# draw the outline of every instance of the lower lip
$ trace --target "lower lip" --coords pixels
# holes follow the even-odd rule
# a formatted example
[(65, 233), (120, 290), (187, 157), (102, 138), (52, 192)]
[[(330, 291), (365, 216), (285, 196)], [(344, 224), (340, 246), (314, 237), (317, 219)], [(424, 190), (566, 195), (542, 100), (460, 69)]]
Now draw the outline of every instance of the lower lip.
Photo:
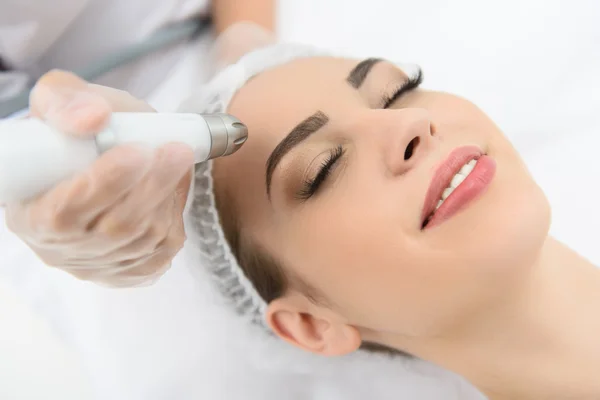
[(481, 195), (489, 186), (495, 174), (496, 168), (496, 164), (494, 160), (487, 156), (480, 156), (475, 167), (462, 183), (458, 186), (435, 212), (429, 222), (424, 229), (429, 229), (444, 222), (463, 209), (472, 201)]

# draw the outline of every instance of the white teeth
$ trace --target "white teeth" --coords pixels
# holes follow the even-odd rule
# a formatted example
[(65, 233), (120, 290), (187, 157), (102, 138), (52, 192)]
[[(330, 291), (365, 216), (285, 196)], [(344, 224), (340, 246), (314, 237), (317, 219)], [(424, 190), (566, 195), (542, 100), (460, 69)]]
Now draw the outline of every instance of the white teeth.
[(470, 161), (461, 168), (457, 174), (455, 174), (451, 181), (449, 186), (443, 191), (441, 198), (436, 205), (435, 210), (437, 210), (450, 195), (466, 178), (472, 171), (476, 165), (477, 161), (475, 159)]
[(439, 200), (435, 208), (436, 211), (441, 205), (442, 205), (443, 201), (444, 200)]
[(451, 187), (455, 188), (466, 179), (466, 175), (459, 173), (460, 174), (456, 174), (452, 179), (450, 185)]
[(442, 195), (442, 200), (444, 200), (453, 192), (454, 188), (450, 187), (445, 189)]
[(467, 164), (466, 164), (459, 170), (459, 174), (465, 175), (466, 176), (473, 170), (474, 166)]

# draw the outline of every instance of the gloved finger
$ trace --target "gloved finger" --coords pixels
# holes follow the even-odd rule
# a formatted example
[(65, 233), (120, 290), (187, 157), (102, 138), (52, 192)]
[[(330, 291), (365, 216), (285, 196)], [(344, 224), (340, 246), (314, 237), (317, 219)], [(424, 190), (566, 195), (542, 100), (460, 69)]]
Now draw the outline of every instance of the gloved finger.
[(79, 268), (69, 269), (69, 273), (83, 280), (89, 280), (95, 283), (117, 288), (122, 287), (134, 287), (147, 286), (154, 283), (168, 271), (171, 265), (171, 261), (183, 246), (185, 238), (182, 216), (177, 215), (170, 229), (166, 239), (164, 245), (160, 246), (152, 253), (147, 254), (139, 259), (123, 260), (116, 265), (108, 265), (101, 269), (85, 268)]
[[(131, 231), (168, 197), (170, 202), (180, 181), (190, 170), (194, 162), (194, 155), (192, 149), (187, 145), (172, 143), (161, 147), (155, 154), (154, 160), (151, 168), (145, 176), (135, 187), (131, 189), (123, 200), (105, 213), (95, 225), (94, 230), (103, 235), (112, 236), (121, 231)], [(168, 216), (158, 214), (157, 218), (165, 218)]]
[(191, 182), (193, 178), (194, 174), (194, 167), (193, 164), (189, 171), (179, 182), (177, 186), (176, 190), (174, 194), (176, 203), (176, 211), (177, 215), (182, 216), (185, 209), (186, 203), (187, 205), (188, 196), (193, 195), (190, 191), (191, 186)]
[[(140, 225), (136, 231), (118, 240), (100, 235), (92, 230), (81, 233), (81, 236), (74, 236), (69, 238), (51, 239), (46, 238), (38, 241), (34, 245), (36, 249), (41, 252), (50, 252), (60, 257), (62, 261), (62, 266), (70, 268), (85, 267), (94, 264), (94, 260), (99, 260), (97, 264), (104, 265), (114, 257), (113, 255), (108, 256), (109, 254), (138, 240), (147, 234), (149, 222), (145, 222), (145, 224)], [(74, 249), (76, 249), (77, 259), (73, 259)]]
[(171, 226), (174, 222), (175, 200), (172, 196), (163, 201), (151, 214), (146, 216), (145, 228), (140, 230), (140, 234), (132, 236), (131, 240), (120, 246), (113, 244), (103, 249), (101, 253), (95, 252), (91, 252), (86, 257), (85, 251), (81, 251), (81, 255), (76, 259), (70, 260), (66, 266), (76, 268), (80, 266), (95, 267), (110, 265), (115, 265), (114, 269), (114, 273), (119, 274), (126, 274), (128, 269), (137, 267), (137, 263), (146, 256), (154, 253), (163, 245), (167, 243), (167, 237), (171, 231)]
[(86, 85), (91, 92), (101, 96), (109, 103), (113, 112), (155, 112), (154, 108), (145, 102), (133, 96), (129, 93), (125, 91), (92, 83)]
[(110, 238), (99, 235), (92, 230), (82, 231), (76, 234), (68, 236), (42, 237), (25, 237), (24, 241), (30, 245), (35, 251), (41, 254), (52, 253), (54, 258), (62, 259), (65, 266), (64, 261), (72, 257), (75, 249), (79, 260), (89, 260), (113, 251), (118, 248), (126, 245), (136, 240), (140, 237), (144, 235), (147, 230), (147, 226), (140, 226), (138, 231), (134, 232), (129, 236), (117, 241), (113, 238)]
[(171, 261), (183, 246), (186, 237), (180, 229), (178, 217), (171, 226), (170, 233), (165, 237), (165, 242), (157, 247), (157, 250), (144, 259), (143, 262), (139, 262), (135, 268), (129, 268), (119, 275), (119, 277), (133, 281), (139, 280), (140, 282), (145, 281), (154, 280), (158, 277), (163, 275), (167, 270), (166, 266), (170, 265)]
[(45, 74), (35, 85), (30, 96), (30, 108), (31, 115), (45, 120), (57, 129), (68, 134), (89, 136), (99, 132), (107, 123), (111, 112), (152, 112), (156, 111), (149, 105), (125, 91), (89, 83), (69, 72), (57, 70), (53, 70)]
[(88, 83), (71, 73), (58, 70), (54, 70), (47, 73), (40, 78), (32, 90), (30, 96), (30, 112), (32, 116), (43, 119), (56, 129), (67, 134), (88, 136), (96, 133), (103, 129), (109, 118), (112, 110), (110, 102), (101, 95), (90, 89)]
[(97, 277), (91, 280), (96, 284), (97, 284), (116, 289), (121, 288), (132, 288), (147, 287), (152, 285), (158, 281), (171, 267), (171, 261), (161, 267), (151, 276), (123, 276), (119, 275), (112, 277)]
[[(87, 171), (59, 184), (53, 189), (32, 202), (22, 210), (26, 214), (20, 217), (29, 229), (30, 236), (45, 241), (52, 238), (70, 240), (74, 237), (80, 237), (106, 209), (121, 200), (131, 188), (143, 179), (150, 167), (152, 158), (151, 153), (147, 149), (134, 146), (120, 146), (110, 150), (101, 156)], [(131, 232), (117, 232), (110, 238), (117, 240)]]
[[(152, 284), (168, 270), (174, 257), (182, 248), (186, 239), (184, 229), (183, 217), (180, 213), (172, 214), (174, 218), (162, 243), (157, 246), (155, 251), (142, 258), (134, 260), (121, 262), (122, 265), (128, 265), (124, 268), (114, 276), (113, 282), (119, 282), (119, 286), (125, 286), (129, 287)], [(180, 207), (176, 203), (175, 208)]]
[[(155, 214), (155, 221), (161, 221), (151, 231), (147, 232), (147, 237), (134, 242), (125, 249), (127, 253), (136, 254), (151, 254), (155, 257), (161, 258), (156, 254), (159, 252), (165, 252), (173, 257), (181, 248), (185, 240), (185, 236), (183, 222), (183, 214), (179, 211), (180, 206), (178, 197), (170, 197), (158, 208)], [(150, 263), (137, 268), (133, 270), (124, 271), (125, 275), (144, 276), (156, 274), (156, 262), (154, 266)]]
[(109, 268), (97, 269), (89, 269), (69, 270), (69, 273), (83, 280), (88, 280), (111, 287), (131, 287), (146, 286), (154, 282), (164, 274), (170, 267), (174, 255), (170, 249), (162, 248), (153, 253), (145, 256), (140, 259), (130, 260), (122, 262), (119, 266), (113, 266)]

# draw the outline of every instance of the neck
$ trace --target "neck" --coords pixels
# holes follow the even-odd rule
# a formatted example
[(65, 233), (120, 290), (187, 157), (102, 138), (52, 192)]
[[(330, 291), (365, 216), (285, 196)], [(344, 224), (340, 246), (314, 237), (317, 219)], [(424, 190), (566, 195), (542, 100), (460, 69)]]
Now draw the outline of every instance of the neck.
[(428, 343), (425, 358), (464, 376), (492, 399), (600, 399), (600, 271), (590, 263), (562, 244), (550, 238), (545, 244), (531, 278), (520, 295), (495, 310), (491, 310), (473, 326), (450, 338), (442, 338)]

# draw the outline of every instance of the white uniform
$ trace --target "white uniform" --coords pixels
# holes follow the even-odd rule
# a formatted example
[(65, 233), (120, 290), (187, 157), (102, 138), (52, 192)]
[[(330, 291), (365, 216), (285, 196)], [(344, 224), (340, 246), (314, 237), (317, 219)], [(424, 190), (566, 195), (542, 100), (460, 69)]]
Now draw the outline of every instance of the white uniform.
[[(142, 41), (166, 25), (198, 15), (207, 15), (210, 5), (208, 0), (176, 0), (162, 1), (75, 0), (32, 1), (12, 0), (3, 0), (0, 4), (0, 58), (11, 70), (0, 73), (0, 101), (25, 88), (26, 82), (33, 82), (49, 69), (55, 68), (79, 70), (97, 62), (102, 62), (105, 57), (128, 46)], [(97, 83), (126, 90), (139, 97), (146, 98), (172, 71), (190, 45), (183, 41), (111, 72), (99, 79)]]
[[(567, 0), (511, 0), (493, 5), (475, 0), (400, 2), (377, 0), (368, 2), (306, 0), (281, 2), (280, 22), (282, 38), (306, 41), (370, 56), (384, 56), (394, 60), (423, 63), (427, 86), (466, 94), (491, 114), (515, 141), (554, 206), (553, 234), (600, 265), (600, 254), (594, 229), (600, 225), (595, 182), (600, 174), (600, 164), (594, 161), (600, 144), (600, 124), (596, 114), (600, 108), (599, 53), (600, 25), (595, 24), (599, 5), (591, 0), (574, 3)], [(296, 352), (281, 343), (268, 340), (224, 311), (207, 282), (198, 282), (188, 271), (199, 267), (192, 243), (187, 244), (166, 276), (153, 287), (130, 290), (109, 290), (76, 280), (43, 266), (24, 246), (0, 224), (1, 273), (59, 332), (61, 337), (77, 352), (98, 399), (120, 400), (205, 399), (318, 399), (337, 400), (380, 399), (459, 400), (480, 398), (477, 392), (452, 375), (425, 363), (386, 360), (376, 356), (325, 360)], [(159, 25), (158, 15), (177, 15), (176, 5), (184, 2), (111, 2), (98, 0), (95, 9), (105, 17), (88, 36), (115, 35), (105, 43), (115, 43), (117, 37), (129, 40)], [(119, 34), (111, 30), (134, 22), (139, 30)], [(78, 47), (91, 59), (84, 41)], [(140, 9), (147, 13), (149, 19), (137, 18)], [(0, 398), (4, 386), (0, 372)], [(112, 22), (122, 14), (122, 24)], [(59, 53), (66, 57), (69, 47)]]

